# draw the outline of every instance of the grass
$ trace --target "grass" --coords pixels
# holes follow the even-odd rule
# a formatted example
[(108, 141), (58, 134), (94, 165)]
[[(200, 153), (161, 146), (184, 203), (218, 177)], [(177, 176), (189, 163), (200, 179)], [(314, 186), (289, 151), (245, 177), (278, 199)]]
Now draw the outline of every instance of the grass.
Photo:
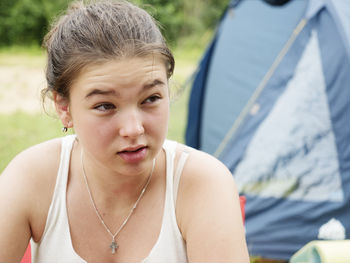
[(0, 66), (13, 66), (34, 67), (38, 67), (43, 68), (45, 63), (45, 58), (44, 54), (43, 49), (37, 46), (22, 47), (20, 46), (13, 46), (9, 47), (0, 47)]
[[(43, 113), (30, 114), (20, 111), (15, 113), (6, 115), (0, 114), (0, 144), (0, 174), (13, 157), (23, 150), (30, 146), (58, 136), (63, 136), (61, 129), (62, 126), (58, 119)], [(189, 94), (189, 89), (184, 89), (183, 84), (192, 73), (195, 68), (201, 52), (200, 48), (183, 48), (182, 46), (181, 51), (175, 49), (176, 66), (174, 75), (171, 81), (171, 97), (170, 114), (168, 138), (180, 142), (184, 142), (184, 135), (187, 118), (187, 106)], [(42, 50), (37, 47), (26, 48), (18, 47), (13, 47), (9, 48), (0, 48), (0, 67), (22, 66), (24, 70), (29, 67), (34, 67), (43, 68), (45, 64), (45, 56)]]
[(10, 115), (0, 115), (0, 126), (3, 127), (0, 131), (0, 171), (2, 171), (11, 159), (19, 152), (30, 146), (57, 136), (62, 136), (62, 133), (60, 132), (61, 126), (58, 120), (43, 114), (30, 115), (23, 112), (17, 112)]

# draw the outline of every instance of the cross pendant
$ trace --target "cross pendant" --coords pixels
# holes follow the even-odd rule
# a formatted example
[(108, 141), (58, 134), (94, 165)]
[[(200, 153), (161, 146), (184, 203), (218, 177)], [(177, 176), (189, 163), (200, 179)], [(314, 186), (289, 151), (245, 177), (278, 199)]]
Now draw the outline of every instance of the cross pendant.
[(117, 243), (113, 240), (110, 246), (111, 250), (112, 249), (111, 253), (114, 254), (115, 254), (116, 250), (118, 247)]

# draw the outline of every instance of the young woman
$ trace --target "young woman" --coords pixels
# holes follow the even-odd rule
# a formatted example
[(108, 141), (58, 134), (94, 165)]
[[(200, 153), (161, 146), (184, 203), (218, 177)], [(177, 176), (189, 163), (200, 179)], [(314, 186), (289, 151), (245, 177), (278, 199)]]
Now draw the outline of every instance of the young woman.
[(48, 57), (46, 74), (48, 87), (42, 94), (51, 96), (63, 125), (63, 131), (74, 127), (75, 134), (45, 142), (32, 147), (21, 153), (11, 162), (0, 177), (0, 262), (20, 262), (30, 239), (32, 250), (32, 262), (70, 262), (74, 263), (91, 262), (152, 262), (156, 263), (197, 262), (224, 262), (249, 263), (237, 192), (232, 176), (225, 166), (211, 156), (166, 139), (169, 111), (169, 93), (168, 80), (174, 70), (174, 59), (154, 21), (145, 11), (127, 2), (121, 1), (101, 1), (86, 5), (77, 2), (53, 26), (45, 40)]

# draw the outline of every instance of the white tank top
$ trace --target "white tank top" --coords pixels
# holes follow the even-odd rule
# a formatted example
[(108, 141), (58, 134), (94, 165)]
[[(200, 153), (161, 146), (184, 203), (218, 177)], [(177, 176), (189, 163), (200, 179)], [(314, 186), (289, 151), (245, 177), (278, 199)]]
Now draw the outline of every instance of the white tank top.
[[(75, 135), (70, 135), (62, 138), (62, 146), (60, 163), (52, 201), (49, 210), (44, 232), (41, 240), (37, 243), (31, 240), (32, 263), (87, 263), (74, 250), (72, 244), (67, 213), (66, 202), (67, 183), (70, 159), (73, 143), (75, 139)], [(176, 142), (165, 140), (163, 147), (166, 153), (166, 192), (163, 216), (161, 230), (157, 241), (147, 257), (140, 262), (145, 263), (187, 263), (187, 256), (185, 244), (177, 224), (175, 212), (175, 203), (180, 176), (188, 154), (184, 152), (180, 157), (175, 174), (174, 176), (174, 162), (176, 146)]]

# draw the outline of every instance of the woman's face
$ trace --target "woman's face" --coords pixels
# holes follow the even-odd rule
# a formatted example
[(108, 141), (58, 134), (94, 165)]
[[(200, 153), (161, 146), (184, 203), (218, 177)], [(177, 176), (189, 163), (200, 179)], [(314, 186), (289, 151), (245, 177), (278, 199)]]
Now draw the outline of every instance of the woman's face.
[(84, 159), (94, 163), (96, 167), (107, 168), (119, 173), (140, 173), (149, 167), (161, 148), (167, 134), (169, 111), (169, 105), (168, 82), (165, 64), (161, 58), (153, 57), (146, 57), (140, 58), (134, 57), (108, 61), (103, 64), (91, 66), (82, 71), (72, 85), (70, 92), (70, 98), (68, 110), (76, 133), (84, 151)]

